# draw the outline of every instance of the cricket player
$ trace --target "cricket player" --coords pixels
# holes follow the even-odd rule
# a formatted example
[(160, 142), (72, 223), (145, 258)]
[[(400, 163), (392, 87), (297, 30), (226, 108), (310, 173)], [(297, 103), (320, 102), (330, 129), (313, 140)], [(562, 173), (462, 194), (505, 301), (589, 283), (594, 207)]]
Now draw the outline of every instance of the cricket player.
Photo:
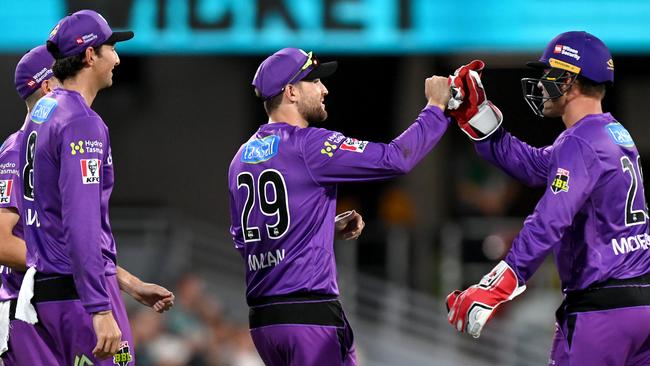
[[(24, 130), (20, 129), (5, 140), (0, 150), (0, 263), (2, 263), (0, 275), (2, 283), (0, 287), (0, 351), (2, 351), (2, 360), (5, 366), (20, 365), (46, 366), (55, 365), (59, 362), (53, 355), (34, 326), (23, 321), (15, 319), (16, 302), (26, 266), (26, 247), (24, 242), (23, 225), (20, 219), (22, 192), (22, 183), (19, 170), (19, 152)], [(51, 68), (54, 61), (44, 45), (33, 49), (23, 56), (16, 67), (14, 80), (17, 92), (25, 102), (28, 115), (38, 100), (58, 85), (58, 80), (53, 75)]]
[(19, 295), (15, 316), (33, 323), (38, 320), (45, 333), (43, 338), (56, 358), (56, 365), (134, 365), (133, 342), (125, 308), (118, 290), (122, 289), (137, 300), (159, 311), (167, 310), (173, 304), (173, 294), (159, 286), (145, 283), (116, 265), (116, 250), (108, 216), (108, 202), (113, 186), (113, 166), (108, 129), (99, 116), (90, 107), (100, 89), (112, 86), (112, 69), (120, 63), (114, 44), (132, 38), (133, 32), (113, 32), (104, 18), (94, 11), (82, 10), (62, 19), (52, 31), (47, 42), (47, 49), (55, 59), (52, 71), (62, 86), (40, 99), (29, 114), (24, 130), (20, 153), (20, 170), (22, 175), (23, 217), (28, 248), (27, 262), (28, 268)]
[[(246, 270), (247, 302), (250, 307), (250, 325), (252, 337), (257, 349), (266, 365), (314, 366), (319, 365), (356, 365), (352, 332), (339, 302), (334, 253), (335, 219), (337, 184), (345, 182), (363, 182), (395, 177), (409, 172), (436, 144), (447, 129), (450, 120), (443, 114), (450, 96), (447, 78), (434, 76), (425, 81), (425, 92), (428, 103), (411, 126), (389, 144), (369, 142), (345, 136), (341, 133), (311, 126), (325, 120), (327, 116), (324, 100), (329, 92), (320, 79), (334, 74), (337, 62), (320, 63), (313, 54), (294, 48), (285, 48), (270, 56), (260, 64), (252, 82), (257, 94), (263, 101), (269, 119), (237, 152), (229, 168), (229, 184), (231, 208), (231, 233), (236, 247), (243, 257)], [(357, 234), (361, 228), (353, 220), (346, 229)]]
[[(574, 31), (560, 34), (549, 43), (539, 60), (528, 64), (543, 72), (542, 78), (522, 80), (524, 95), (535, 114), (541, 117), (561, 117), (566, 129), (551, 146), (536, 149), (520, 141), (495, 124), (492, 132), (480, 137), (475, 146), (480, 155), (528, 186), (546, 187), (545, 193), (515, 239), (506, 257), (478, 285), (450, 294), (447, 300), (450, 323), (459, 330), (477, 337), (497, 306), (523, 293), (526, 283), (549, 253), (553, 253), (561, 280), (564, 300), (557, 312), (557, 325), (549, 365), (650, 365), (650, 260), (647, 211), (640, 158), (632, 136), (611, 114), (603, 112), (601, 104), (607, 86), (614, 82), (614, 64), (607, 46), (591, 33)], [(457, 120), (462, 128), (472, 134), (482, 117), (472, 120)], [(480, 131), (489, 130), (484, 123)]]

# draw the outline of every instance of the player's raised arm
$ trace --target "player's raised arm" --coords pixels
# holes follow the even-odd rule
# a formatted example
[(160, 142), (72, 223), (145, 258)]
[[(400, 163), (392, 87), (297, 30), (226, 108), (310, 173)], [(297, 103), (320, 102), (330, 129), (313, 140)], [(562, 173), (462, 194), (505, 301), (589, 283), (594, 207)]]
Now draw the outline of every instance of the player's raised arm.
[(447, 77), (433, 76), (425, 80), (425, 93), (428, 103), (410, 127), (388, 144), (364, 141), (344, 136), (340, 133), (323, 129), (306, 129), (299, 132), (304, 135), (302, 150), (303, 158), (315, 181), (319, 183), (333, 183), (376, 180), (390, 178), (408, 173), (439, 141), (448, 127), (449, 119), (443, 114), (450, 95)]
[(500, 111), (487, 99), (485, 89), (481, 80), (481, 74), (486, 64), (479, 60), (475, 60), (470, 63), (459, 68), (449, 77), (453, 96), (449, 103), (449, 109), (447, 113), (456, 121), (459, 126), (475, 143), (475, 148), (478, 154), (521, 182), (527, 185), (542, 187), (545, 183), (549, 165), (550, 147), (542, 148), (535, 148), (518, 140), (500, 127), (503, 118)]

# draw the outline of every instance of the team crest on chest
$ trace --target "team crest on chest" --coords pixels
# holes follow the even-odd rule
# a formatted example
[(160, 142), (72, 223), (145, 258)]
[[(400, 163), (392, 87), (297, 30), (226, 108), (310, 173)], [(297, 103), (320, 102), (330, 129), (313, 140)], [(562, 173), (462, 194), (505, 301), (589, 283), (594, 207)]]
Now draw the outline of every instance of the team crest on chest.
[(569, 184), (568, 186), (570, 171), (562, 168), (558, 168), (556, 175), (551, 185), (551, 191), (555, 194), (562, 192), (568, 192), (569, 188)]

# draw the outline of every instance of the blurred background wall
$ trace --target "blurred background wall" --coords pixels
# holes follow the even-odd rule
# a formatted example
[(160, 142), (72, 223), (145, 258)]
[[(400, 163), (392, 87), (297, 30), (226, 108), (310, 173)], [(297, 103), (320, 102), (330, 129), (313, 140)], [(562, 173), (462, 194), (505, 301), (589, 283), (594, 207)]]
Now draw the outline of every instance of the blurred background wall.
[[(117, 181), (112, 200), (112, 215), (122, 263), (147, 280), (157, 280), (177, 289), (180, 304), (171, 316), (160, 318), (133, 305), (134, 326), (141, 342), (138, 353), (160, 355), (143, 357), (141, 365), (257, 365), (246, 331), (246, 310), (243, 295), (243, 265), (228, 237), (229, 216), (226, 179), (228, 166), (236, 150), (267, 118), (250, 85), (257, 66), (269, 53), (290, 46), (312, 50), (321, 60), (339, 60), (338, 73), (324, 81), (330, 93), (326, 100), (329, 118), (322, 126), (362, 140), (389, 142), (410, 124), (425, 104), (423, 79), (434, 74), (445, 75), (476, 57), (488, 63), (483, 78), (489, 98), (505, 113), (504, 128), (534, 146), (550, 145), (563, 128), (561, 121), (535, 118), (522, 98), (520, 78), (538, 76), (524, 62), (537, 59), (550, 38), (567, 30), (586, 30), (598, 36), (613, 50), (617, 83), (608, 93), (604, 104), (631, 132), (643, 157), (650, 153), (646, 111), (649, 90), (650, 3), (641, 0), (555, 1), (317, 0), (134, 0), (130, 1), (32, 0), (28, 2), (0, 0), (0, 97), (3, 114), (0, 136), (7, 136), (21, 126), (26, 111), (13, 86), (14, 67), (23, 53), (44, 41), (55, 23), (67, 13), (86, 8), (98, 10), (114, 28), (132, 29), (137, 37), (117, 47), (121, 60), (111, 88), (101, 92), (93, 107), (109, 125)], [(409, 356), (412, 365), (495, 364), (527, 365), (544, 363), (553, 327), (553, 312), (562, 299), (552, 262), (542, 268), (523, 297), (507, 307), (478, 342), (457, 335), (445, 322), (443, 297), (452, 290), (475, 282), (502, 257), (543, 191), (522, 186), (475, 156), (470, 140), (452, 125), (438, 146), (409, 176), (385, 182), (344, 185), (339, 188), (339, 210), (357, 209), (368, 224), (358, 243), (337, 243), (343, 301), (352, 317), (364, 365), (392, 365)], [(188, 357), (159, 356), (170, 346)]]

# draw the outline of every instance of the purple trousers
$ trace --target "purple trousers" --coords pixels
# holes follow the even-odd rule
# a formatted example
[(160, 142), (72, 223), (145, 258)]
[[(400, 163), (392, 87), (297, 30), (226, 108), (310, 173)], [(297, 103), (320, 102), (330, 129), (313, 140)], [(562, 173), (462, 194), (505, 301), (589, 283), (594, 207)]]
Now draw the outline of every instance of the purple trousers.
[(294, 324), (296, 325), (275, 325), (251, 329), (251, 335), (254, 343), (262, 359), (267, 366), (357, 366), (354, 345), (350, 345), (342, 356), (342, 341), (339, 337), (340, 329), (336, 327), (305, 325)]
[(2, 356), (2, 360), (5, 366), (22, 366), (26, 365), (35, 366), (45, 366), (58, 365), (59, 361), (53, 354), (48, 346), (42, 339), (42, 335), (44, 330), (39, 324), (31, 325), (20, 320), (11, 320), (10, 325), (8, 349)]
[(643, 366), (650, 365), (650, 306), (639, 306), (597, 311), (580, 312), (566, 315), (557, 324), (549, 361), (549, 365), (556, 366), (578, 366), (587, 365), (610, 366)]
[(353, 333), (344, 313), (340, 302), (334, 298), (324, 298), (320, 295), (308, 294), (300, 296), (287, 295), (258, 304), (252, 305), (249, 316), (251, 337), (262, 359), (267, 366), (356, 366), (356, 354), (353, 342)]
[(107, 289), (111, 303), (113, 315), (122, 333), (122, 341), (119, 352), (112, 358), (100, 360), (93, 356), (92, 351), (97, 343), (92, 321), (92, 315), (86, 312), (79, 300), (72, 300), (41, 302), (35, 304), (40, 324), (45, 332), (43, 339), (49, 346), (60, 365), (72, 365), (117, 366), (135, 366), (135, 360), (132, 334), (116, 275), (106, 277)]

